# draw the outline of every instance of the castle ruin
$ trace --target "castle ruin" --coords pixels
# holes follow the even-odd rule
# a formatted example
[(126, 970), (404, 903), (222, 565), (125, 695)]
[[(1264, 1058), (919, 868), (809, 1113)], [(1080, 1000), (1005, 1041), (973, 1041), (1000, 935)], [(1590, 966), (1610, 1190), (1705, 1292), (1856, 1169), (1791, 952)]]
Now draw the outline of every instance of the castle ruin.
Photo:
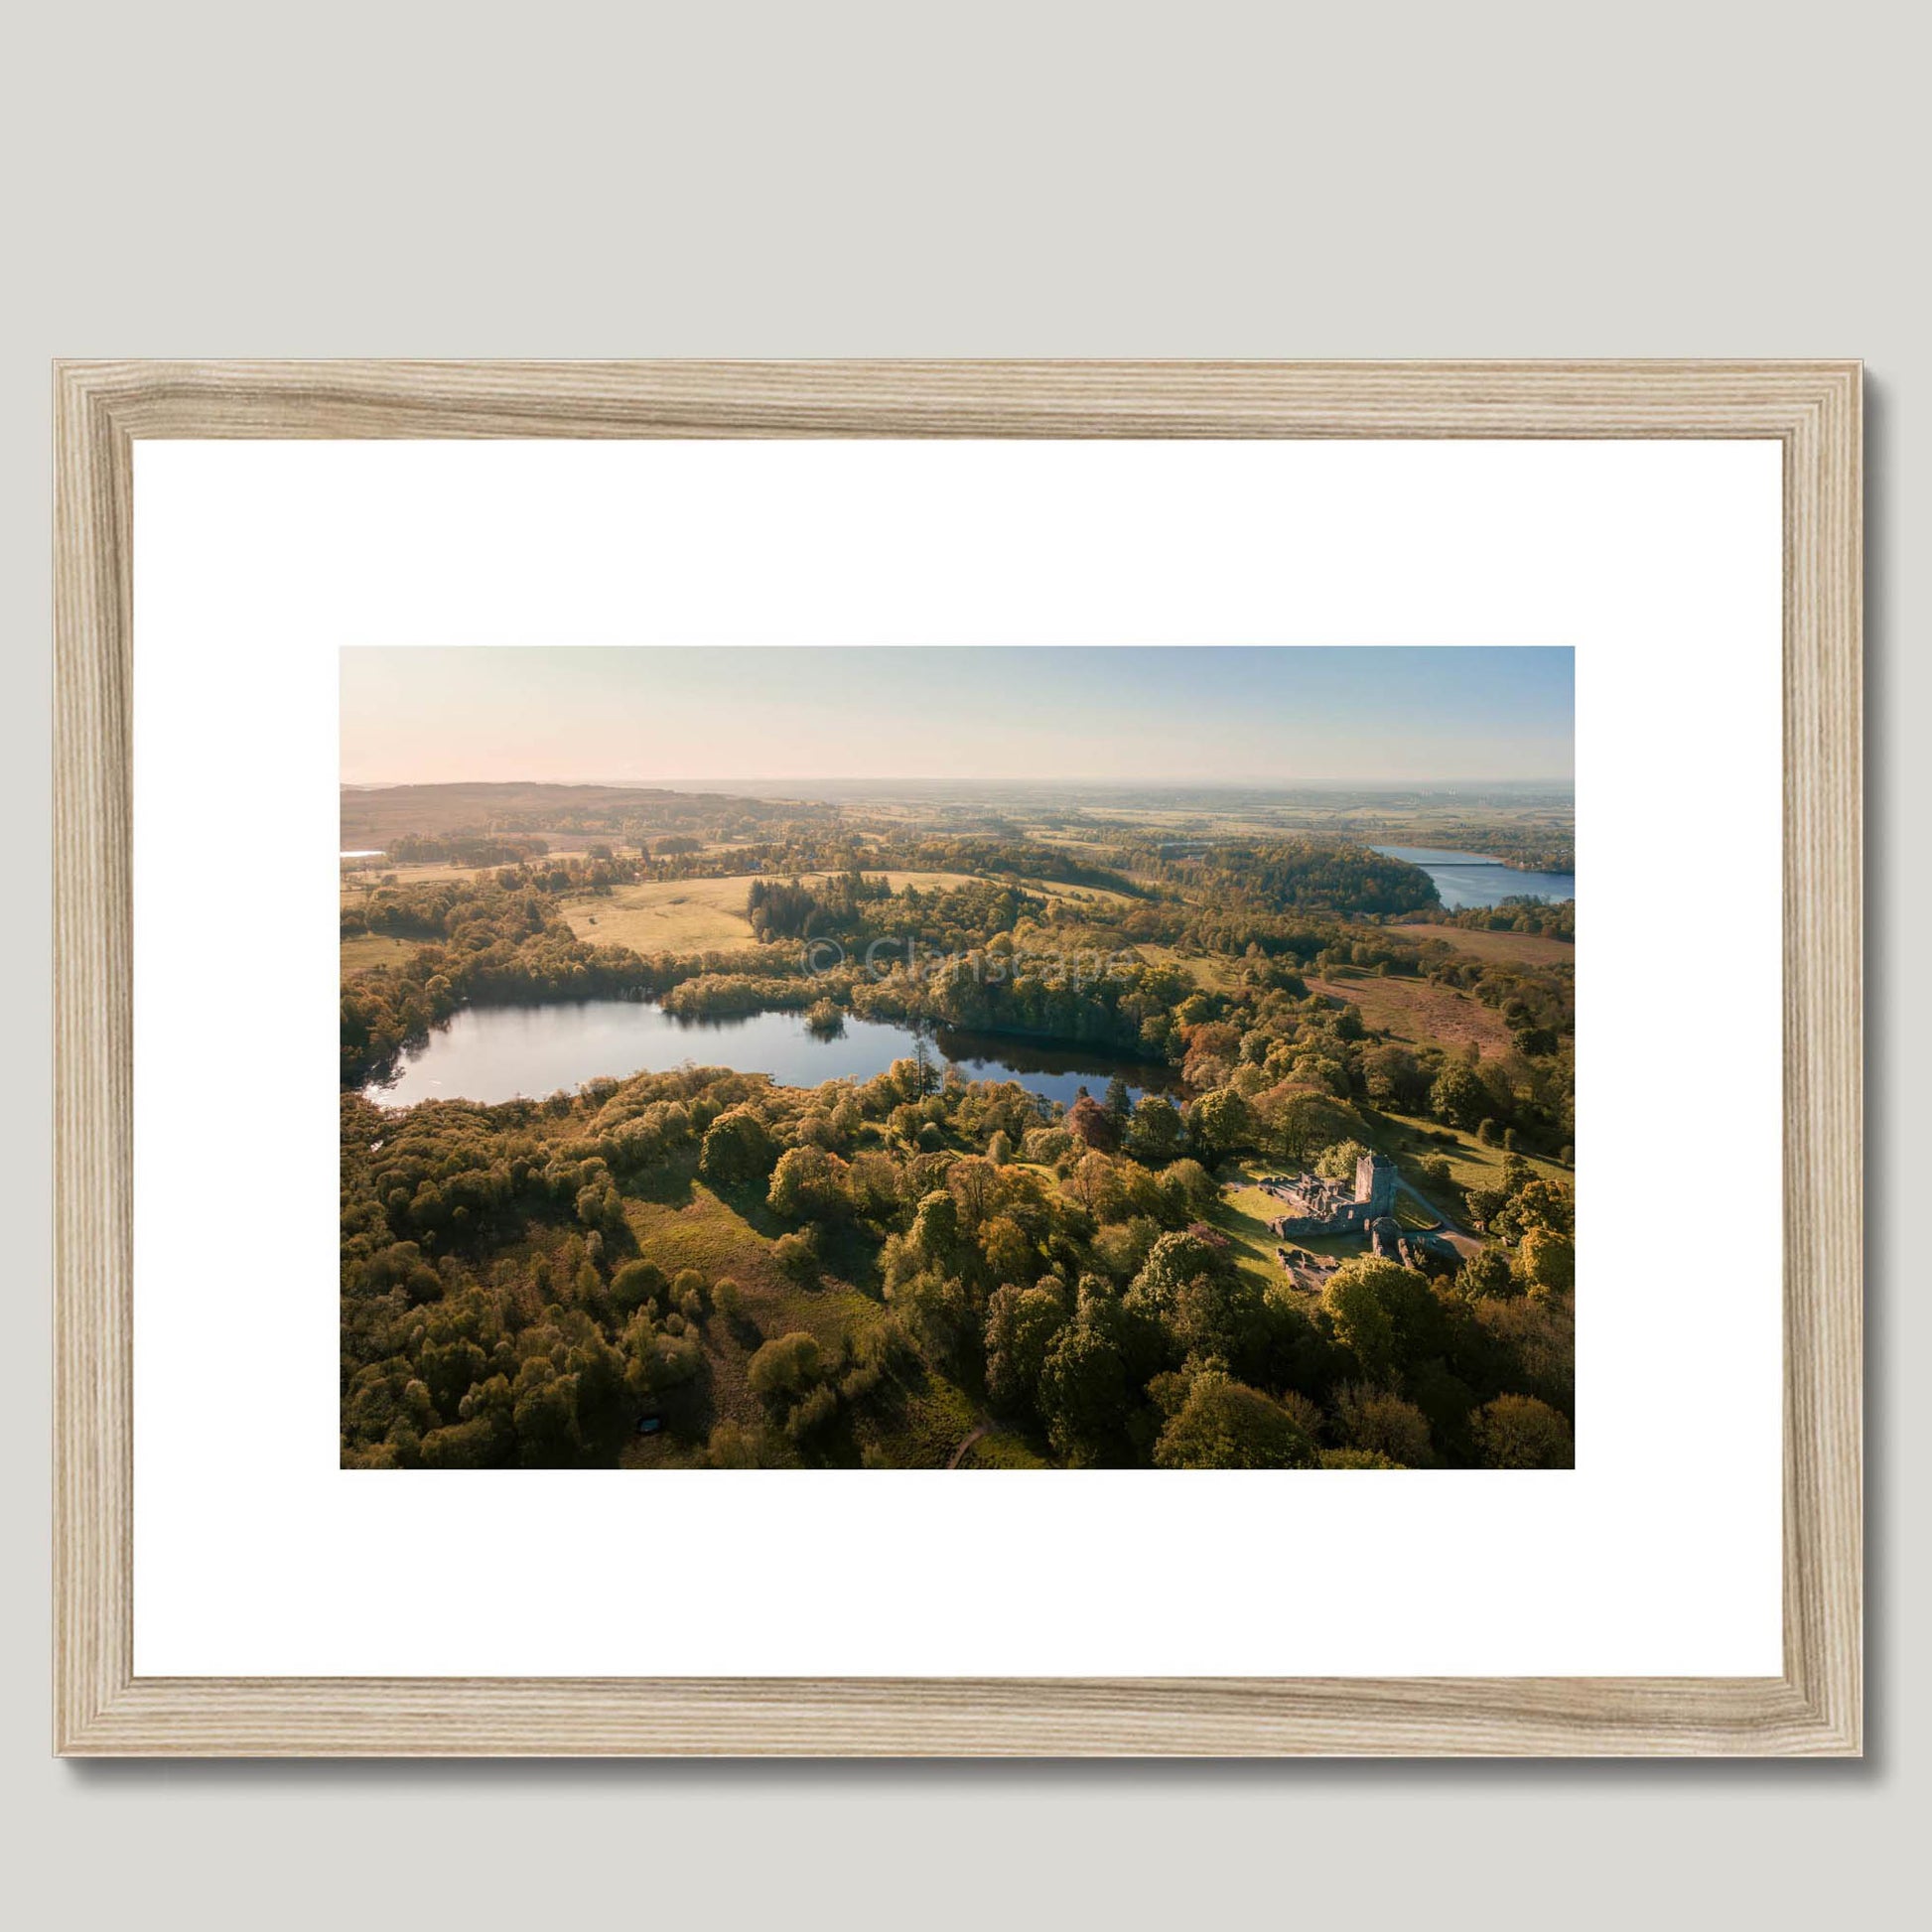
[(1397, 1176), (1394, 1161), (1377, 1151), (1358, 1158), (1352, 1182), (1328, 1180), (1309, 1172), (1292, 1178), (1271, 1176), (1263, 1185), (1287, 1210), (1267, 1224), (1275, 1237), (1367, 1233), (1374, 1222), (1393, 1217)]

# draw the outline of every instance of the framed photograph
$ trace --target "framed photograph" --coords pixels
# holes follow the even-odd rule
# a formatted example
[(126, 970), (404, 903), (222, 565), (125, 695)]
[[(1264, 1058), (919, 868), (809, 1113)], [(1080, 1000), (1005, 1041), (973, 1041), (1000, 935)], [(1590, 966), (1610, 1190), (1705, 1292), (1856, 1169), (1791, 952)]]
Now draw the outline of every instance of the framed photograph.
[(1846, 1755), (1861, 1750), (1861, 413), (1857, 364), (79, 363), (57, 368), (57, 1749), (69, 1754)]

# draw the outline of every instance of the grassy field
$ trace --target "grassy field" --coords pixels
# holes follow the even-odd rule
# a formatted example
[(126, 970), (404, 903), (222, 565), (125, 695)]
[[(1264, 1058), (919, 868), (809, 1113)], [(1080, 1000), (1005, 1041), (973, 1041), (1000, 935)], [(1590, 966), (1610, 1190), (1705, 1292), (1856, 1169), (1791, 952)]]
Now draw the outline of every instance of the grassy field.
[(580, 895), (561, 901), (563, 913), (576, 935), (595, 944), (622, 945), (641, 953), (729, 948), (753, 944), (753, 930), (745, 912), (750, 877), (739, 877), (651, 882), (615, 888), (608, 896)]
[(1367, 1028), (1410, 1045), (1437, 1044), (1453, 1050), (1472, 1040), (1485, 1055), (1500, 1055), (1512, 1045), (1509, 1031), (1498, 1015), (1469, 994), (1423, 980), (1348, 973), (1329, 978), (1309, 978), (1310, 989), (1343, 1003), (1357, 1005)]
[(344, 870), (341, 881), (341, 897), (345, 902), (359, 900), (383, 879), (392, 877), (401, 885), (433, 884), (451, 881), (468, 882), (478, 877), (479, 867), (439, 864), (397, 866), (382, 861), (366, 869)]
[[(717, 878), (651, 881), (615, 888), (609, 895), (582, 894), (560, 900), (560, 908), (577, 936), (590, 942), (625, 946), (640, 953), (705, 951), (749, 945), (755, 940), (745, 907), (754, 873)], [(397, 867), (379, 861), (368, 868), (343, 872), (340, 891), (344, 903), (358, 904), (385, 876), (407, 886), (473, 880), (479, 868), (438, 864)], [(1124, 896), (1094, 888), (1029, 881), (1023, 889), (1049, 901), (1111, 909), (1133, 903)], [(956, 888), (973, 883), (972, 875), (931, 871), (888, 871), (883, 874), (896, 894), (910, 886), (922, 891)], [(825, 874), (807, 875), (808, 884), (824, 880)], [(353, 970), (345, 956), (344, 971)]]
[[(1431, 1185), (1421, 1178), (1417, 1164), (1427, 1156), (1440, 1156), (1448, 1161), (1455, 1183), (1462, 1188), (1499, 1186), (1506, 1155), (1503, 1149), (1482, 1146), (1473, 1135), (1447, 1128), (1429, 1120), (1383, 1115), (1393, 1132), (1389, 1151), (1396, 1155), (1405, 1177), (1429, 1195)], [(1575, 1179), (1571, 1170), (1555, 1162), (1526, 1153), (1521, 1156), (1538, 1175), (1568, 1184)], [(1447, 1143), (1426, 1137), (1449, 1135)]]
[(1535, 965), (1574, 963), (1577, 949), (1571, 942), (1535, 934), (1464, 929), (1444, 925), (1422, 923), (1390, 925), (1387, 930), (1418, 941), (1444, 940), (1456, 949), (1486, 960), (1496, 959)]
[(1232, 992), (1240, 986), (1243, 961), (1225, 956), (1185, 953), (1172, 946), (1152, 943), (1137, 943), (1134, 949), (1151, 964), (1174, 966), (1188, 973), (1197, 987), (1207, 991)]
[(371, 967), (391, 963), (406, 957), (418, 942), (379, 934), (359, 934), (342, 938), (340, 945), (340, 975), (345, 979)]
[[(754, 874), (713, 879), (662, 880), (615, 888), (610, 895), (579, 895), (561, 902), (564, 914), (577, 936), (596, 943), (623, 945), (641, 953), (729, 948), (753, 943), (753, 929), (744, 909)], [(890, 871), (883, 874), (896, 894), (911, 887), (923, 892), (972, 884), (972, 875), (926, 871)], [(1052, 900), (1118, 905), (1129, 903), (1122, 896), (1093, 889), (1028, 882), (1025, 890)], [(806, 875), (806, 883), (822, 882), (826, 874)]]

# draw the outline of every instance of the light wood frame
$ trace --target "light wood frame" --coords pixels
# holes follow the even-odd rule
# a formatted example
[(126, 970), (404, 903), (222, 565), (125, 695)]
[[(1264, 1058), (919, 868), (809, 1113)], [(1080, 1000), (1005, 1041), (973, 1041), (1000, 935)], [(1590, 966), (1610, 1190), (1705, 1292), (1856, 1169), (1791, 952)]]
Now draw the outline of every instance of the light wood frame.
[[(1855, 362), (1247, 363), (546, 363), (89, 361), (56, 365), (56, 1261), (55, 1734), (59, 1752), (85, 1755), (1165, 1755), (1402, 1754), (1858, 1755), (1862, 1737), (1861, 367)], [(992, 1680), (158, 1679), (133, 1676), (131, 836), (131, 449), (136, 438), (643, 438), (694, 437), (1767, 438), (1782, 443), (1784, 483), (1784, 1056), (1785, 1062), (1784, 1671), (1763, 1679), (1364, 1679)]]

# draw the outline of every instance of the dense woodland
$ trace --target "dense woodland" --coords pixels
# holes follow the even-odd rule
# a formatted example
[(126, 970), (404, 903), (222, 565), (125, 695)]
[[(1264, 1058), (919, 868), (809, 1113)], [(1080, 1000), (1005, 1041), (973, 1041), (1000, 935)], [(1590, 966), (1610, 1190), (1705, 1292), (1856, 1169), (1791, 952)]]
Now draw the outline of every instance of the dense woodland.
[[(942, 1464), (971, 1424), (1012, 1463), (1122, 1466), (1568, 1466), (1572, 1408), (1574, 973), (1568, 961), (1467, 951), (1458, 931), (1568, 937), (1574, 906), (1444, 913), (1426, 873), (1343, 842), (1303, 836), (1185, 846), (1133, 828), (1066, 845), (1015, 829), (945, 834), (839, 813), (722, 853), (704, 824), (624, 794), (605, 811), (631, 834), (413, 880), (404, 862), (343, 893), (343, 933), (404, 942), (342, 986), (343, 1459), (352, 1467), (611, 1464)], [(358, 1090), (460, 1006), (597, 995), (652, 998), (692, 1016), (791, 1008), (830, 1028), (849, 1015), (1091, 1046), (1160, 1068), (1174, 1094), (1128, 1105), (1124, 1083), (1063, 1111), (1015, 1085), (969, 1085), (925, 1046), (878, 1079), (799, 1089), (713, 1067), (642, 1075), (537, 1101), (382, 1109)], [(1311, 1298), (1276, 1282), (1229, 1238), (1222, 1177), (1244, 1164), (1342, 1171), (1373, 1146), (1481, 1242), (1423, 1268), (1355, 1254)], [(746, 877), (742, 946), (642, 953), (577, 936), (566, 911), (649, 880)], [(449, 823), (407, 833), (437, 849), (618, 829), (579, 810), (567, 827), (529, 805), (505, 823)], [(1480, 1041), (1368, 1024), (1406, 1001), (1483, 1015)], [(892, 886), (888, 871), (963, 875), (946, 887)], [(835, 943), (830, 970), (809, 970), (809, 945)], [(1488, 1149), (1480, 1185), (1462, 1157)]]

